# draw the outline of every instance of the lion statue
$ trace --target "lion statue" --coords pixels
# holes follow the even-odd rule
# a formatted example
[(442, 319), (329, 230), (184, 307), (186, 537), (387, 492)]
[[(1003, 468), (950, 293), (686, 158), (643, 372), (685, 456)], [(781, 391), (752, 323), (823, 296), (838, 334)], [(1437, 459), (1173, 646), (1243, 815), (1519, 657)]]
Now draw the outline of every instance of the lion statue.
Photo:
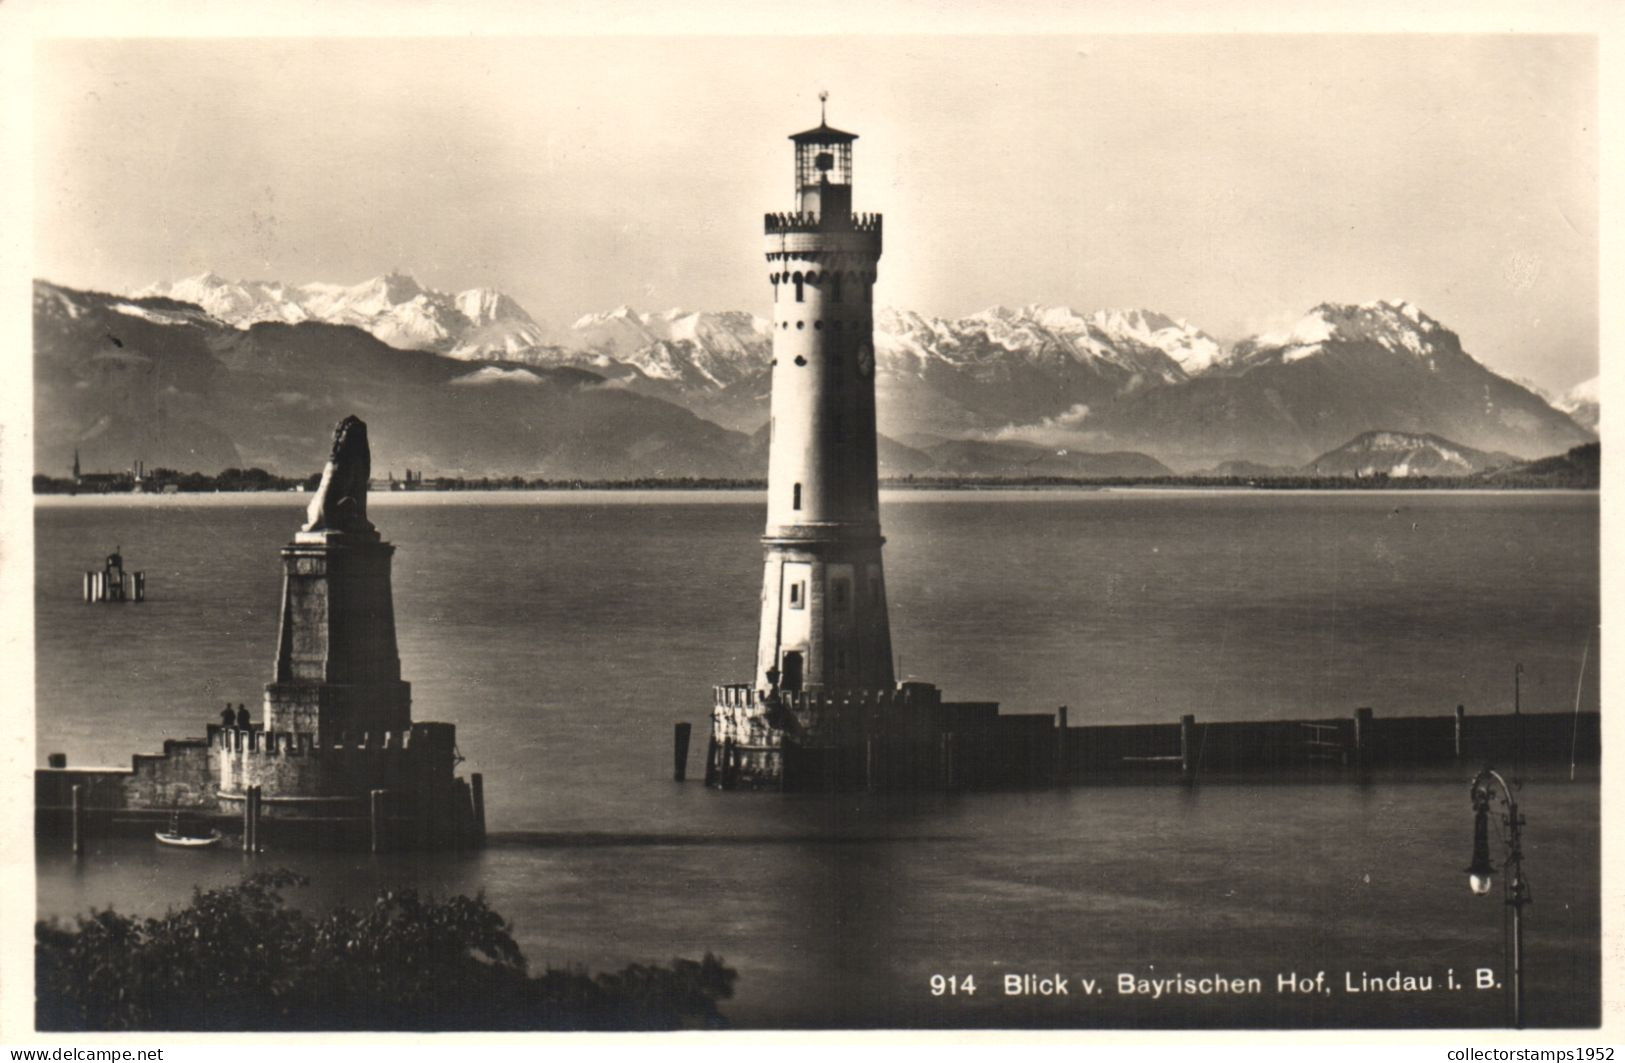
[(335, 428), (331, 455), (324, 468), (320, 484), (307, 512), (307, 522), (301, 531), (369, 532), (374, 530), (366, 515), (367, 492), (370, 479), (370, 453), (365, 422), (352, 415), (343, 419)]

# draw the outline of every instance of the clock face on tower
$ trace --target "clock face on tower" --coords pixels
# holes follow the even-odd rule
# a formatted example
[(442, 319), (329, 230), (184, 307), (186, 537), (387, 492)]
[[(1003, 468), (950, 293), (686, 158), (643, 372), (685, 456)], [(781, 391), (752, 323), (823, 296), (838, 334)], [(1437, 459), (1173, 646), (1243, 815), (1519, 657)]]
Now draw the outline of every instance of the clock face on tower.
[(865, 340), (860, 343), (857, 353), (857, 365), (859, 373), (866, 378), (872, 374), (874, 365), (874, 352), (872, 344), (869, 340)]

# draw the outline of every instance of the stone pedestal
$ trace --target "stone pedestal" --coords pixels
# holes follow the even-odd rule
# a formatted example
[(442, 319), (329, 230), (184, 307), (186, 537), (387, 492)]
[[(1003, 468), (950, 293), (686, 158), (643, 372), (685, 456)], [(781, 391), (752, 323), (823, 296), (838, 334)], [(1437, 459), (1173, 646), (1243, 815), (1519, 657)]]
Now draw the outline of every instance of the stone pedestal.
[(394, 546), (381, 540), (376, 532), (301, 532), (280, 552), (286, 569), (275, 679), (265, 690), (265, 730), (311, 734), (318, 745), (331, 745), (346, 735), (400, 733), (411, 728), (410, 684), (402, 680), (395, 630), (390, 574)]

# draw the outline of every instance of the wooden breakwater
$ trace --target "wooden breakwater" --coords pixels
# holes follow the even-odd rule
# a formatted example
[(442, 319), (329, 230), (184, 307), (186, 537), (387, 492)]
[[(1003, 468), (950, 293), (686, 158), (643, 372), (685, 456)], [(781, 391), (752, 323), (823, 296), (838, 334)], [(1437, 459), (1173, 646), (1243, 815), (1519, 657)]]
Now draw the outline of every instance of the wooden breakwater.
[[(1454, 767), (1574, 764), (1594, 769), (1601, 759), (1599, 713), (1539, 713), (1471, 715), (1459, 707), (1450, 715), (1382, 717), (1369, 708), (1358, 708), (1345, 717), (1246, 721), (1203, 721), (1190, 714), (1164, 723), (1071, 726), (1064, 706), (1054, 714), (1001, 714), (994, 703), (943, 706), (930, 727), (871, 729), (827, 748), (807, 749), (788, 739), (769, 749), (712, 742), (706, 766), (706, 784), (727, 788), (918, 790), (1014, 789), (1070, 785), (1213, 781), (1343, 782), (1367, 779), (1376, 771), (1386, 778), (1433, 774)], [(748, 757), (777, 757), (779, 770), (766, 782), (747, 777)], [(688, 749), (678, 740), (676, 779), (684, 778)]]
[(1268, 776), (1335, 779), (1371, 769), (1402, 769), (1461, 764), (1567, 763), (1594, 766), (1600, 759), (1600, 715), (1596, 713), (1537, 713), (1470, 716), (1459, 708), (1450, 715), (1382, 717), (1365, 707), (1341, 718), (1247, 721), (1202, 721), (1188, 714), (1175, 723), (1057, 727), (1056, 772), (1062, 782), (1084, 783), (1126, 776), (1171, 775), (1179, 777)]

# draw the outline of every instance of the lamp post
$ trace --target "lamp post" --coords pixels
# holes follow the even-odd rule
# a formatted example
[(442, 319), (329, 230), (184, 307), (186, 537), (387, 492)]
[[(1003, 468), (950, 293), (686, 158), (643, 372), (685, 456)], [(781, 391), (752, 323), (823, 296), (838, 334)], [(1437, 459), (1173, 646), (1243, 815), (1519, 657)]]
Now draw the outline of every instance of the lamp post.
[(1473, 780), (1470, 790), (1475, 814), (1473, 857), (1467, 872), (1471, 891), (1476, 895), (1486, 895), (1491, 891), (1495, 869), (1489, 854), (1489, 814), (1492, 801), (1499, 799), (1502, 812), (1502, 824), (1507, 830), (1504, 868), (1506, 875), (1504, 888), (1505, 904), (1510, 911), (1510, 939), (1507, 944), (1511, 984), (1512, 1026), (1523, 1028), (1522, 943), (1521, 909), (1532, 902), (1522, 870), (1521, 829), (1525, 822), (1519, 811), (1515, 796), (1504, 778), (1487, 765)]

